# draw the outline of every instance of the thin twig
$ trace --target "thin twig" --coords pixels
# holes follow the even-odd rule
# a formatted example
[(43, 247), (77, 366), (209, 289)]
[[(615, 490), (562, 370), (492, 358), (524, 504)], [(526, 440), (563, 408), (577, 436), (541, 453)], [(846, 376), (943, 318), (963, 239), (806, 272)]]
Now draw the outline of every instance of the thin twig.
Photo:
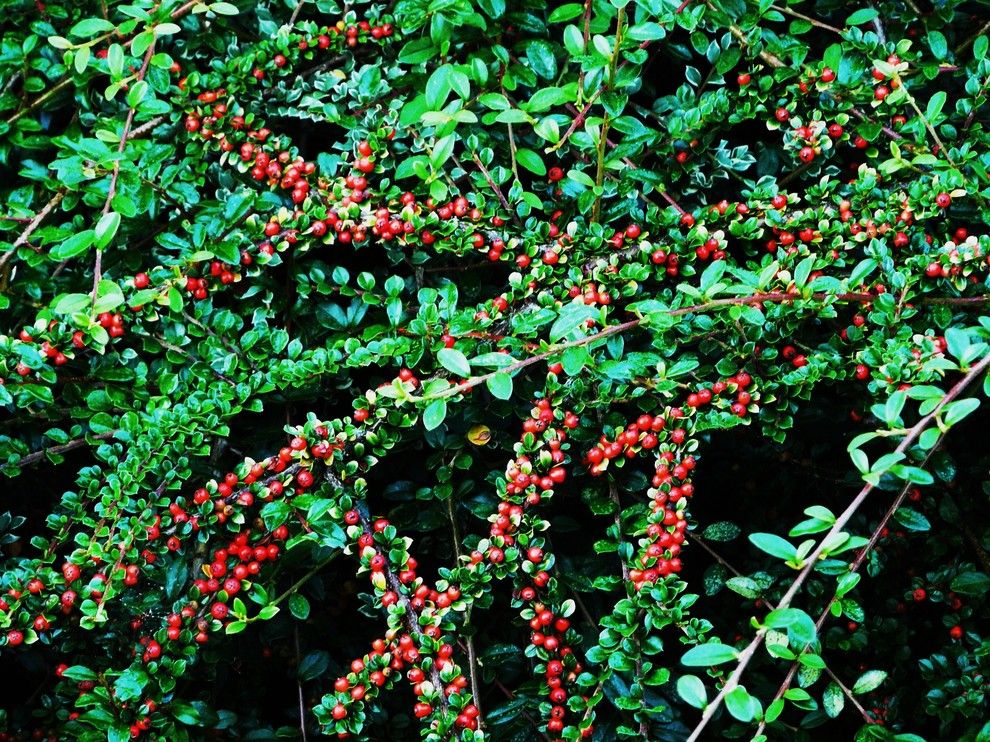
[(149, 132), (165, 120), (165, 116), (158, 116), (133, 129), (127, 136), (128, 140), (140, 137)]
[(977, 31), (966, 39), (958, 46), (953, 51), (953, 56), (957, 58), (964, 51), (971, 45), (973, 44), (978, 37), (990, 30), (990, 21), (988, 21), (983, 25)]
[(841, 35), (843, 30), (791, 9), (785, 6), (771, 5), (771, 9), (791, 16), (805, 21), (812, 24), (812, 26), (820, 28)]
[(17, 463), (18, 467), (28, 466), (38, 462), (50, 455), (59, 455), (80, 448), (89, 444), (91, 440), (106, 440), (111, 438), (119, 431), (113, 431), (92, 435), (90, 439), (84, 438), (75, 439), (66, 443), (30, 453), (22, 457)]
[(13, 244), (11, 250), (4, 254), (0, 259), (0, 268), (4, 265), (17, 250), (21, 246), (27, 244), (30, 237), (48, 215), (63, 199), (65, 194), (65, 190), (59, 190), (39, 212), (35, 216), (20, 235), (16, 239)]
[(290, 17), (288, 21), (288, 25), (290, 26), (294, 25), (304, 4), (305, 4), (307, 0), (299, 0)]
[[(872, 23), (878, 37), (881, 45), (885, 46), (887, 42), (886, 34), (880, 14), (878, 12), (877, 15), (873, 18)], [(870, 9), (877, 11), (872, 1), (867, 3), (867, 4)]]
[[(116, 189), (120, 171), (120, 156), (124, 152), (129, 138), (128, 135), (135, 116), (137, 108), (136, 104), (129, 108), (117, 150), (118, 156), (114, 160), (112, 173), (104, 206), (102, 212), (102, 216), (106, 216), (111, 210), (112, 201), (116, 194)], [(92, 294), (92, 301), (95, 306), (97, 300), (99, 284), (102, 276), (102, 248), (97, 247), (94, 268), (94, 274)], [(155, 41), (153, 40), (146, 51), (141, 67), (136, 76), (137, 81), (143, 80), (145, 76), (155, 49)]]
[(485, 179), (505, 210), (510, 214), (510, 216), (517, 225), (521, 224), (519, 219), (504, 195), (479, 157), (477, 153), (472, 153), (472, 159), (482, 173)]
[(604, 90), (603, 86), (598, 88), (582, 109), (576, 114), (570, 125), (555, 145), (546, 149), (545, 152), (549, 154), (556, 151), (564, 145), (573, 133), (584, 121), (588, 111)]
[[(297, 675), (297, 684), (299, 708), (299, 725), (303, 742), (307, 742), (306, 719), (306, 707), (302, 681)], [(293, 624), (294, 634), (294, 642), (297, 667), (301, 659), (298, 624)]]
[[(740, 577), (744, 574), (737, 569), (719, 554), (703, 539), (695, 534), (691, 534), (690, 538), (707, 552), (736, 577)], [(826, 667), (825, 671), (833, 681), (834, 680), (850, 701), (861, 713), (866, 723), (871, 723), (872, 719), (868, 715), (851, 692), (834, 673), (830, 668)], [(785, 680), (774, 699), (774, 701), (783, 696), (793, 679), (799, 664), (795, 660)], [(772, 611), (777, 609), (777, 605), (764, 599)], [(758, 736), (766, 723), (762, 722), (754, 736)], [(824, 618), (819, 619), (824, 623)], [(826, 608), (826, 615), (829, 610)], [(818, 629), (822, 628), (819, 624)]]

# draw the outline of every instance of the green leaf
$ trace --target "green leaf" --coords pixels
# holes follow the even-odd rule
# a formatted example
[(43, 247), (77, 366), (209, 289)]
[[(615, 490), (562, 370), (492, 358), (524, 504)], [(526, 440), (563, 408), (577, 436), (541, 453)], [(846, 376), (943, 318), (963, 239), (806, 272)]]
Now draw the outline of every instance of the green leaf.
[(516, 154), (517, 162), (529, 171), (541, 176), (546, 174), (547, 170), (540, 155), (531, 149), (523, 148), (518, 148)]
[(158, 36), (171, 35), (181, 32), (181, 27), (174, 23), (166, 22), (157, 24), (153, 29), (155, 35)]
[(209, 9), (213, 12), (219, 15), (228, 15), (230, 16), (239, 14), (239, 10), (236, 5), (229, 2), (215, 2), (210, 4)]
[(298, 593), (294, 593), (290, 597), (288, 601), (290, 611), (294, 617), (300, 620), (304, 620), (309, 616), (310, 610), (310, 605), (306, 597)]
[(738, 657), (738, 651), (731, 646), (715, 642), (710, 642), (695, 647), (686, 652), (681, 659), (682, 664), (689, 666), (706, 667), (735, 661)]
[(446, 400), (440, 399), (431, 402), (425, 409), (423, 415), (423, 419), (424, 427), (428, 430), (434, 430), (442, 424), (446, 416), (447, 408)]
[(758, 701), (750, 695), (748, 691), (741, 685), (737, 686), (725, 694), (725, 706), (729, 711), (732, 716), (742, 722), (747, 723), (753, 720), (760, 709)]
[(927, 35), (929, 46), (935, 58), (939, 60), (946, 60), (948, 53), (948, 45), (945, 36), (940, 32), (936, 30), (930, 30)]
[(90, 47), (88, 46), (82, 46), (75, 49), (74, 64), (74, 69), (78, 74), (82, 74), (86, 69), (91, 56)]
[(486, 367), (503, 368), (513, 364), (516, 360), (513, 356), (507, 353), (493, 352), (478, 355), (469, 360), (472, 367)]
[(942, 411), (943, 419), (946, 425), (951, 426), (956, 424), (975, 410), (980, 406), (980, 400), (976, 398), (970, 398), (952, 402), (945, 406)]
[(489, 377), (486, 381), (487, 386), (493, 396), (499, 399), (506, 400), (511, 398), (513, 390), (513, 379), (508, 373), (500, 372)]
[[(926, 117), (931, 120), (937, 117), (941, 112), (947, 99), (947, 95), (945, 91), (937, 91), (930, 99), (926, 111)], [(912, 161), (917, 163), (917, 158)]]
[(137, 108), (145, 98), (149, 90), (149, 86), (147, 82), (143, 80), (139, 80), (133, 84), (127, 93), (127, 102), (129, 107), (133, 108)]
[(54, 304), (52, 308), (55, 313), (62, 314), (73, 314), (84, 311), (89, 307), (91, 299), (91, 294), (74, 293), (76, 294), (62, 294)]
[(988, 48), (990, 48), (990, 39), (985, 34), (977, 37), (973, 44), (973, 50), (974, 60), (981, 61), (987, 56)]
[(857, 680), (852, 689), (853, 694), (860, 695), (872, 691), (881, 685), (887, 677), (887, 672), (878, 670), (870, 670), (861, 675)]
[[(783, 698), (778, 698), (777, 700), (770, 704), (766, 711), (764, 718), (767, 723), (771, 723), (777, 719), (784, 710), (786, 703)], [(763, 741), (761, 742), (765, 742), (765, 736)], [(753, 742), (756, 742), (755, 737)]]
[(499, 93), (484, 93), (478, 97), (478, 103), (493, 110), (507, 110), (512, 107), (507, 98), (503, 95)]
[(83, 39), (88, 39), (99, 34), (114, 30), (116, 25), (102, 18), (93, 17), (82, 20), (72, 26), (69, 32), (70, 35)]
[(94, 243), (97, 249), (102, 249), (107, 246), (117, 233), (121, 220), (121, 214), (111, 211), (101, 217), (95, 228), (94, 237), (95, 235)]
[(816, 634), (815, 622), (805, 611), (794, 608), (784, 608), (772, 611), (767, 615), (763, 622), (766, 626), (776, 629), (786, 629), (789, 638), (794, 642), (801, 645), (806, 645), (814, 641)]
[(452, 348), (442, 348), (437, 355), (437, 359), (444, 368), (456, 375), (468, 379), (471, 375), (471, 367), (465, 355), (459, 350)]
[(574, 302), (566, 305), (562, 308), (558, 317), (550, 329), (550, 340), (555, 342), (569, 335), (590, 319), (598, 317), (599, 312), (594, 308), (581, 302)]
[(114, 43), (108, 48), (107, 61), (109, 70), (112, 77), (117, 77), (122, 76), (124, 60), (123, 48), (120, 44)]
[(90, 229), (81, 231), (70, 237), (52, 249), (49, 254), (52, 260), (59, 261), (67, 260), (85, 253), (93, 245), (95, 238), (95, 231)]
[(529, 43), (526, 53), (527, 60), (529, 61), (530, 65), (537, 75), (544, 79), (550, 80), (557, 76), (557, 63), (554, 54), (553, 48), (548, 42), (541, 40), (536, 40)]
[(852, 13), (846, 20), (846, 26), (854, 26), (863, 24), (872, 21), (877, 18), (879, 14), (877, 10), (873, 8), (863, 8)]
[(841, 688), (834, 681), (829, 683), (824, 692), (822, 702), (826, 715), (831, 718), (836, 718), (844, 708), (845, 698)]
[(450, 80), (452, 69), (451, 65), (440, 65), (433, 73), (428, 80), (426, 86), (426, 98), (428, 106), (432, 110), (437, 110), (441, 108), (448, 98), (451, 88), (451, 84)]
[(306, 655), (299, 663), (297, 672), (298, 678), (302, 681), (312, 680), (319, 677), (325, 673), (329, 666), (330, 658), (329, 653), (322, 651), (314, 651)]
[(291, 515), (292, 510), (289, 504), (283, 500), (277, 500), (265, 504), (260, 513), (262, 519), (267, 530), (272, 531), (287, 521)]
[(430, 163), (435, 169), (439, 170), (453, 153), (457, 137), (454, 133), (437, 139), (434, 144), (432, 153), (430, 157)]
[(761, 550), (773, 556), (786, 560), (792, 559), (797, 555), (797, 549), (791, 543), (780, 537), (774, 534), (766, 533), (754, 533), (749, 535), (749, 540)]
[(753, 699), (743, 686), (737, 686), (725, 695), (725, 705), (730, 714), (736, 719), (747, 724), (755, 718), (757, 711), (756, 707), (758, 703), (754, 704), (755, 699)]
[(686, 702), (693, 707), (701, 709), (707, 704), (707, 692), (704, 684), (702, 680), (696, 676), (692, 675), (684, 675), (679, 678), (677, 682), (677, 691), (679, 696)]
[(583, 35), (580, 29), (575, 25), (569, 25), (564, 29), (563, 38), (565, 49), (573, 56), (579, 56), (584, 54), (585, 50), (585, 45)]
[(931, 530), (931, 525), (927, 518), (922, 514), (910, 508), (902, 507), (894, 513), (894, 519), (909, 530), (922, 532)]
[(98, 284), (96, 301), (93, 307), (94, 312), (99, 313), (112, 311), (124, 303), (124, 296), (120, 287), (115, 281), (104, 279)]
[(577, 17), (581, 15), (583, 11), (583, 6), (579, 3), (568, 3), (553, 10), (548, 19), (549, 23), (563, 22)]
[(590, 364), (592, 360), (591, 356), (586, 347), (582, 346), (577, 346), (566, 349), (562, 356), (561, 360), (565, 373), (572, 376), (581, 372), (585, 366)]
[(649, 41), (662, 39), (666, 36), (666, 32), (664, 28), (658, 24), (653, 22), (645, 22), (630, 27), (627, 33), (627, 37), (636, 41)]
[(753, 599), (757, 598), (762, 592), (758, 583), (754, 580), (748, 577), (742, 576), (737, 576), (726, 580), (725, 584), (729, 589), (746, 598)]
[(976, 597), (982, 596), (990, 593), (990, 577), (981, 572), (965, 572), (960, 574), (952, 580), (950, 587), (955, 592), (969, 596)]
[(703, 533), (703, 538), (714, 541), (724, 542), (733, 540), (740, 535), (741, 529), (734, 523), (727, 521), (721, 521), (710, 524), (706, 527)]

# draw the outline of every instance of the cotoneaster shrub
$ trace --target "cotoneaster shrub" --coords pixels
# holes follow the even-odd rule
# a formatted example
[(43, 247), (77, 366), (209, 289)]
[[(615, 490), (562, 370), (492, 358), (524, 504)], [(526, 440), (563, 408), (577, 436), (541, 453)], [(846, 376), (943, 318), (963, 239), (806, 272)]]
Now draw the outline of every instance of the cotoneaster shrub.
[(977, 0), (830, 2), (655, 0), (566, 3), (413, 0), (341, 6), (327, 0), (71, 2), (5, 0), (0, 54), (0, 162), (4, 205), (0, 217), (0, 463), (4, 476), (0, 665), (6, 682), (0, 739), (582, 739), (990, 739), (986, 710), (990, 573), (986, 430), (990, 184), (988, 7)]

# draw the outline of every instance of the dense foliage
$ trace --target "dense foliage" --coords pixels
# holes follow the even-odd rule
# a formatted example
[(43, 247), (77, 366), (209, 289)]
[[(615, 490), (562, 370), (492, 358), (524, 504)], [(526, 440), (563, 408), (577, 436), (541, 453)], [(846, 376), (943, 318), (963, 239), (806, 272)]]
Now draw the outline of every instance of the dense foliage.
[(594, 0), (547, 4), (531, 0), (415, 0), (341, 6), (331, 0), (198, 1), (4, 0), (0, 57), (0, 466), (6, 481), (1, 519), (0, 667), (15, 686), (4, 695), (0, 739), (509, 739), (990, 739), (986, 702), (990, 654), (990, 490), (983, 407), (989, 362), (990, 8), (984, 1)]

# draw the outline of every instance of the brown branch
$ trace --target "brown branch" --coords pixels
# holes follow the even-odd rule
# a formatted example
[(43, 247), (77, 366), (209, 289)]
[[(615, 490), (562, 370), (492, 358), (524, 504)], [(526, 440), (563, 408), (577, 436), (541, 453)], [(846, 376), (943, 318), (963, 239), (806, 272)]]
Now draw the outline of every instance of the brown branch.
[[(591, 107), (597, 100), (604, 90), (604, 86), (599, 87), (581, 110), (573, 109), (576, 114), (570, 125), (556, 144), (544, 151), (549, 154), (556, 151), (564, 145), (573, 133), (584, 121), (587, 114)], [(570, 109), (570, 104), (567, 105)]]
[[(638, 318), (607, 327), (599, 332), (580, 339), (559, 344), (528, 358), (516, 362), (496, 371), (474, 377), (439, 392), (418, 398), (419, 403), (457, 395), (483, 383), (497, 374), (510, 374), (563, 352), (569, 348), (583, 346), (646, 324), (647, 318)], [(701, 304), (669, 310), (666, 315), (673, 317), (705, 312), (732, 306), (765, 303), (787, 303), (807, 298), (817, 300), (833, 299), (842, 302), (867, 304), (877, 300), (877, 296), (869, 293), (846, 293), (838, 294), (816, 293), (806, 298), (800, 294), (783, 292), (770, 292), (745, 296), (717, 299)], [(931, 301), (921, 300), (920, 304), (950, 304), (955, 305), (984, 304), (990, 302), (990, 296), (958, 297), (935, 298)]]
[[(880, 128), (890, 139), (899, 141), (905, 138), (888, 126), (885, 125)], [(868, 123), (875, 123), (863, 112), (855, 107), (851, 107), (848, 111), (857, 118)]]
[(165, 116), (159, 116), (150, 120), (138, 127), (132, 130), (126, 137), (128, 140), (140, 137), (149, 132), (165, 120)]
[[(847, 508), (843, 511), (812, 553), (807, 556), (803, 567), (778, 604), (778, 608), (788, 608), (822, 556), (826, 546), (845, 526), (866, 500), (876, 486), (867, 482)], [(762, 626), (748, 645), (739, 653), (736, 667), (713, 701), (705, 707), (701, 718), (686, 742), (696, 742), (728, 694), (737, 686), (742, 675), (766, 636), (768, 628)], [(909, 430), (893, 453), (904, 453), (930, 425), (946, 406), (957, 397), (990, 366), (990, 353), (969, 369), (964, 376), (948, 391), (933, 410), (922, 418)]]
[(94, 435), (90, 439), (84, 438), (75, 439), (66, 443), (37, 451), (33, 452), (22, 457), (16, 464), (19, 467), (28, 466), (37, 463), (49, 455), (59, 455), (82, 447), (89, 444), (91, 440), (105, 440), (110, 439), (115, 435), (117, 431), (113, 431)]

